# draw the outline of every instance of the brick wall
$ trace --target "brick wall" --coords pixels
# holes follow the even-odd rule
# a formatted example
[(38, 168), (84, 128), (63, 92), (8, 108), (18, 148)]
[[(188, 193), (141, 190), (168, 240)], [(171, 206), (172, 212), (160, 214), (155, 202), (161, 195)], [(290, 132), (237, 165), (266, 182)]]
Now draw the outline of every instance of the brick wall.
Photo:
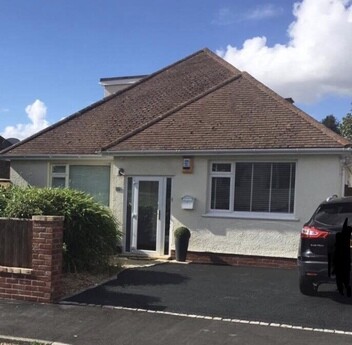
[(50, 303), (58, 299), (61, 295), (62, 256), (63, 232), (63, 217), (53, 216), (32, 216), (33, 229), (32, 250), (32, 268), (6, 267), (0, 265), (0, 298), (17, 299), (38, 302)]
[[(297, 268), (297, 263), (296, 259), (275, 257), (270, 257), (256, 256), (244, 255), (228, 254), (205, 252), (195, 252), (189, 251), (187, 254), (187, 260), (197, 263), (214, 264), (219, 264), (237, 266), (250, 266), (263, 267), (286, 268)], [(172, 250), (171, 255), (175, 259), (175, 252), (176, 251)]]

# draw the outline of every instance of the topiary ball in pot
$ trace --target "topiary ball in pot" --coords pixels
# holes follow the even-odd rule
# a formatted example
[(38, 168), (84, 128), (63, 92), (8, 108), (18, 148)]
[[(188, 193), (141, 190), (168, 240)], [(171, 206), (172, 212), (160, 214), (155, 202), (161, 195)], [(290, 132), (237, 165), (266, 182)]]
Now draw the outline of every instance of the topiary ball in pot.
[(190, 230), (188, 228), (184, 227), (178, 227), (174, 232), (175, 242), (175, 246), (176, 260), (181, 262), (185, 262), (186, 260), (189, 241), (189, 239), (191, 236)]

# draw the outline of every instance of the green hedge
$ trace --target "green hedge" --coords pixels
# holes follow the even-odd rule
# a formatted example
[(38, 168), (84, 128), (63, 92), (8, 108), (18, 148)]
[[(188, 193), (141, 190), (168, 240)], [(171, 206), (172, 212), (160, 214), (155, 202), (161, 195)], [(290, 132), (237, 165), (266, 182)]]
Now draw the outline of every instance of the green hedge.
[(82, 192), (70, 189), (46, 188), (35, 188), (29, 187), (25, 188), (15, 187), (0, 190), (0, 217), (30, 218), (34, 215), (44, 215), (65, 216), (64, 231), (64, 270), (69, 271), (84, 271), (101, 270), (108, 266), (110, 256), (116, 253), (121, 237), (118, 224), (110, 209), (94, 201), (92, 197)]

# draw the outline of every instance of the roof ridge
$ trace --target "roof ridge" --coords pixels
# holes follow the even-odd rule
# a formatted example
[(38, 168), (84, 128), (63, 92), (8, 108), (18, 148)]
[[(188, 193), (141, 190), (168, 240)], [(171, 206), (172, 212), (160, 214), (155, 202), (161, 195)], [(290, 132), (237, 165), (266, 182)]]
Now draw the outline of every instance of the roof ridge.
[(242, 71), (237, 68), (233, 65), (222, 58), (208, 48), (204, 48), (203, 51), (223, 66), (232, 72), (241, 73)]
[(237, 74), (233, 76), (203, 92), (185, 102), (180, 104), (164, 113), (158, 116), (150, 121), (131, 131), (122, 136), (116, 140), (105, 146), (101, 148), (101, 151), (105, 151), (114, 146), (128, 139), (146, 129), (166, 118), (174, 113), (191, 104), (211, 93), (219, 89), (233, 81), (240, 78), (242, 74)]
[(264, 92), (270, 96), (278, 101), (286, 107), (290, 109), (295, 113), (302, 119), (308, 123), (314, 126), (314, 127), (330, 137), (330, 138), (334, 140), (345, 147), (352, 145), (352, 142), (331, 130), (308, 114), (291, 103), (274, 91), (264, 84), (262, 83), (247, 72), (243, 71), (242, 74), (244, 78), (259, 88)]

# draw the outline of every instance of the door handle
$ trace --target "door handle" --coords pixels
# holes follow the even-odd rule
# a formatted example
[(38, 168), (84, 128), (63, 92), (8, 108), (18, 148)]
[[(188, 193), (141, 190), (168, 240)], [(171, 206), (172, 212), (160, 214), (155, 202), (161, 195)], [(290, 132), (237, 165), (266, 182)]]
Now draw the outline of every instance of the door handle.
[(159, 208), (157, 212), (158, 216), (159, 221), (161, 218), (161, 213)]

